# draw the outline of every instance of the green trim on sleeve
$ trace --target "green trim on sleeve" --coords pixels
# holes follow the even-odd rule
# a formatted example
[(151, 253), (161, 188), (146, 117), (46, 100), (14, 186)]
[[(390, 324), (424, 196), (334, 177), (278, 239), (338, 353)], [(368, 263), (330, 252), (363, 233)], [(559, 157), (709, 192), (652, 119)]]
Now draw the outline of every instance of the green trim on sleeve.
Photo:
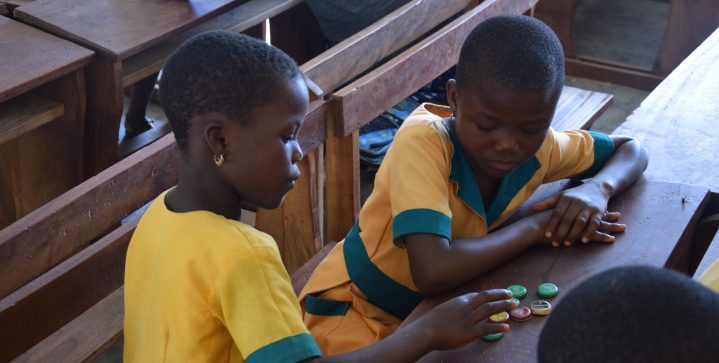
[(425, 233), (438, 235), (451, 241), (451, 219), (443, 213), (429, 209), (413, 209), (403, 211), (393, 218), (393, 241), (405, 235), (415, 233)]
[(348, 302), (328, 300), (310, 295), (306, 295), (305, 305), (306, 311), (310, 314), (318, 316), (344, 316), (349, 308), (351, 304)]
[(592, 137), (594, 141), (594, 160), (592, 166), (584, 172), (574, 178), (581, 179), (585, 179), (593, 177), (600, 171), (604, 164), (612, 155), (614, 151), (614, 146), (613, 142), (609, 136), (605, 134), (591, 131), (587, 131)]
[(311, 335), (307, 333), (300, 333), (300, 334), (284, 338), (260, 348), (248, 356), (245, 361), (249, 363), (288, 362), (298, 362), (312, 358), (321, 356), (321, 353), (315, 341)]

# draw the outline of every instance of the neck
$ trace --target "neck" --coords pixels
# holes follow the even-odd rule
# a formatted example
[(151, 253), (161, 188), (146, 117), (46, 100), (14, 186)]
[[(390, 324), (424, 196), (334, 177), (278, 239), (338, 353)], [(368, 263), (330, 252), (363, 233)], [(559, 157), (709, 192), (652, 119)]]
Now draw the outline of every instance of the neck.
[(175, 188), (168, 193), (166, 201), (168, 208), (175, 212), (179, 213), (204, 210), (220, 215), (228, 219), (239, 220), (241, 212), (241, 198), (229, 185), (221, 181), (220, 178), (213, 177), (214, 173), (204, 172), (183, 161), (181, 166), (178, 184)]

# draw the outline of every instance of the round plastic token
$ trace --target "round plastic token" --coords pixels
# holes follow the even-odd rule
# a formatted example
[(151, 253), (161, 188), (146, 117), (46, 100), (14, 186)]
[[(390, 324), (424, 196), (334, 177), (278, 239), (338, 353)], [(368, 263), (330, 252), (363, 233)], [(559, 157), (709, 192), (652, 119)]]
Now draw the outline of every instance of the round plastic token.
[(530, 309), (532, 314), (543, 316), (548, 315), (551, 313), (552, 309), (551, 305), (548, 301), (542, 300), (535, 300), (537, 301), (533, 301), (530, 305)]
[(483, 336), (482, 339), (486, 341), (496, 341), (502, 338), (503, 337), (503, 333), (494, 333), (496, 334), (491, 334)]
[(555, 284), (551, 283), (544, 283), (540, 285), (539, 285), (537, 289), (537, 294), (539, 297), (546, 298), (552, 298), (558, 295), (559, 293), (559, 289)]
[(511, 291), (513, 296), (514, 297), (518, 299), (523, 299), (527, 294), (527, 290), (524, 286), (518, 285), (512, 285), (507, 288), (507, 289)]
[(514, 297), (513, 296), (510, 300), (514, 302), (515, 302), (515, 303), (517, 307), (520, 306), (520, 300)]
[(501, 312), (490, 316), (489, 320), (495, 323), (501, 323), (505, 322), (509, 320), (509, 314), (506, 312)]
[(513, 321), (525, 321), (530, 319), (532, 315), (531, 316), (531, 312), (530, 308), (522, 306), (518, 306), (510, 311), (510, 315)]

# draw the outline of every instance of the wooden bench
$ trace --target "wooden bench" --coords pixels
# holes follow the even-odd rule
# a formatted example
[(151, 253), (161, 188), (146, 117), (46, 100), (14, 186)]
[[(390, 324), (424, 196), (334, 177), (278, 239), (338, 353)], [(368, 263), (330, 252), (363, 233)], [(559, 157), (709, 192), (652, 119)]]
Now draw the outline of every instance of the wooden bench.
[(84, 67), (93, 59), (93, 52), (11, 19), (0, 16), (0, 47), (2, 54), (0, 65), (0, 229), (79, 183), (85, 176), (81, 166), (83, 126), (85, 115), (85, 90)]
[(263, 28), (259, 25), (267, 19), (299, 4), (304, 0), (219, 0), (205, 1), (200, 4), (167, 0), (151, 2), (139, 0), (90, 2), (82, 0), (58, 0), (54, 1), (36, 1), (21, 5), (13, 11), (16, 18), (58, 36), (78, 43), (96, 51), (98, 56), (88, 69), (87, 76), (87, 110), (88, 118), (85, 161), (88, 169), (96, 173), (116, 162), (120, 156), (116, 147), (123, 107), (122, 90), (138, 81), (159, 71), (170, 53), (184, 40), (204, 30), (219, 29), (230, 29), (236, 31), (251, 31), (261, 35)]
[(536, 8), (535, 16), (544, 21), (557, 33), (564, 47), (566, 58), (567, 73), (574, 76), (589, 78), (641, 89), (652, 90), (710, 34), (719, 26), (719, 3), (713, 0), (671, 0), (668, 23), (664, 33), (654, 66), (650, 68), (598, 59), (577, 53), (574, 36), (574, 19), (580, 0), (542, 0)]

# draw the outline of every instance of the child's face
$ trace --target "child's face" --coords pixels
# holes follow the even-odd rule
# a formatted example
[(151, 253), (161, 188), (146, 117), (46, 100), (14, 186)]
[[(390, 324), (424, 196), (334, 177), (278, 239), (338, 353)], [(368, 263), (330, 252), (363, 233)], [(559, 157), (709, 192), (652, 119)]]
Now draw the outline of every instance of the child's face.
[(456, 117), (456, 131), (458, 139), (474, 170), (485, 176), (500, 178), (507, 176), (513, 169), (536, 153), (543, 143), (555, 111), (558, 95), (546, 95), (539, 93), (492, 92), (489, 87), (479, 85), (458, 91), (454, 80), (450, 80), (447, 87), (450, 106)]
[(224, 165), (219, 168), (242, 200), (266, 209), (272, 209), (279, 206), (287, 193), (294, 187), (295, 181), (301, 174), (296, 163), (302, 159), (302, 152), (297, 139), (298, 131), (304, 120), (308, 105), (308, 95), (305, 82), (301, 77), (297, 77), (290, 82), (280, 87), (273, 100), (256, 108), (248, 115), (248, 119), (244, 126), (234, 121), (227, 133), (227, 145)]

